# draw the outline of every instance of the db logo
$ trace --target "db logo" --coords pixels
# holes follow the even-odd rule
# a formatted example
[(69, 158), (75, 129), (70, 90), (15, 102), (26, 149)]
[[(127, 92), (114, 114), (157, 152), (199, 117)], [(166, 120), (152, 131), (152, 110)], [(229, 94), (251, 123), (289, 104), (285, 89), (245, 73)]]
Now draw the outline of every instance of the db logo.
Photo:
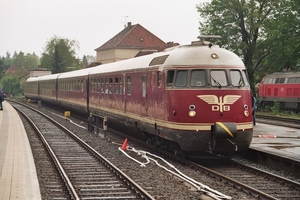
[(212, 111), (219, 111), (221, 112), (226, 111), (230, 111), (230, 105), (234, 104), (241, 96), (239, 95), (225, 95), (222, 99), (222, 96), (219, 97), (219, 98), (215, 95), (197, 95), (197, 97), (201, 99), (207, 103), (211, 105), (212, 105)]

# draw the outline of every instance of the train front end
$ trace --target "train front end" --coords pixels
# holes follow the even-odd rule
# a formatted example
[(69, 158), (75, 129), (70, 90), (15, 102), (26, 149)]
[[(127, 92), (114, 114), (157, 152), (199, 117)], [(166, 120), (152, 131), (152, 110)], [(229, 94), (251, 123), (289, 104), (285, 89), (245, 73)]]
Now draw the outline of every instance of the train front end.
[(250, 85), (245, 67), (242, 61), (233, 53), (208, 43), (201, 42), (202, 44), (191, 45), (178, 50), (178, 54), (174, 53), (168, 59), (164, 68), (166, 83), (165, 93), (166, 99), (166, 106), (168, 109), (168, 118), (170, 131), (166, 131), (164, 137), (177, 143), (182, 151), (191, 152), (201, 152), (205, 151), (225, 155), (231, 155), (238, 151), (243, 151), (249, 148), (252, 138), (253, 127), (252, 116), (252, 109)]

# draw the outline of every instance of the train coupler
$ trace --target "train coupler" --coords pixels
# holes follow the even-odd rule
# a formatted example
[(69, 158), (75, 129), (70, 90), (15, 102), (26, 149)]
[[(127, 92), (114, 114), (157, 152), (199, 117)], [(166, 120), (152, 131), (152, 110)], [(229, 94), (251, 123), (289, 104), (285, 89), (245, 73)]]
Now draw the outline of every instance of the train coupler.
[[(236, 137), (237, 133), (236, 123), (230, 122), (215, 122), (213, 126), (212, 124), (211, 131), (211, 139), (209, 143), (209, 150), (212, 151), (224, 151), (229, 150), (225, 147), (228, 146), (229, 149), (231, 145), (233, 146), (233, 150), (236, 151), (238, 150), (238, 146), (237, 145), (234, 141), (235, 137)], [(227, 141), (231, 144), (228, 144), (226, 141)]]

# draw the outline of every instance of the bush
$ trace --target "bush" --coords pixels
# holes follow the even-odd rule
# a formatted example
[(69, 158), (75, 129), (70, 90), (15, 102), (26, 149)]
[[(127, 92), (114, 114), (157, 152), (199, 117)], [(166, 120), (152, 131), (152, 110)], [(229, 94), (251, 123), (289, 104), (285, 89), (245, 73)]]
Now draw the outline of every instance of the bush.
[(280, 109), (280, 103), (276, 101), (275, 101), (273, 106), (271, 107), (270, 108), (273, 113), (277, 115), (279, 113)]

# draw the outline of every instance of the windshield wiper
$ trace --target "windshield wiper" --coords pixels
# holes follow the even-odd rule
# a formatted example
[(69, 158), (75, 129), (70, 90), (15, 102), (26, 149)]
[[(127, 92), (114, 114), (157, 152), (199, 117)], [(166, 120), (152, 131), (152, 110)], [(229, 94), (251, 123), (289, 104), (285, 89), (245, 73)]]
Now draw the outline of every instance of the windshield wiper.
[(221, 88), (221, 84), (211, 76), (211, 78), (218, 87)]
[(242, 77), (240, 77), (240, 79), (237, 86), (238, 86), (238, 88), (242, 87), (243, 86)]

